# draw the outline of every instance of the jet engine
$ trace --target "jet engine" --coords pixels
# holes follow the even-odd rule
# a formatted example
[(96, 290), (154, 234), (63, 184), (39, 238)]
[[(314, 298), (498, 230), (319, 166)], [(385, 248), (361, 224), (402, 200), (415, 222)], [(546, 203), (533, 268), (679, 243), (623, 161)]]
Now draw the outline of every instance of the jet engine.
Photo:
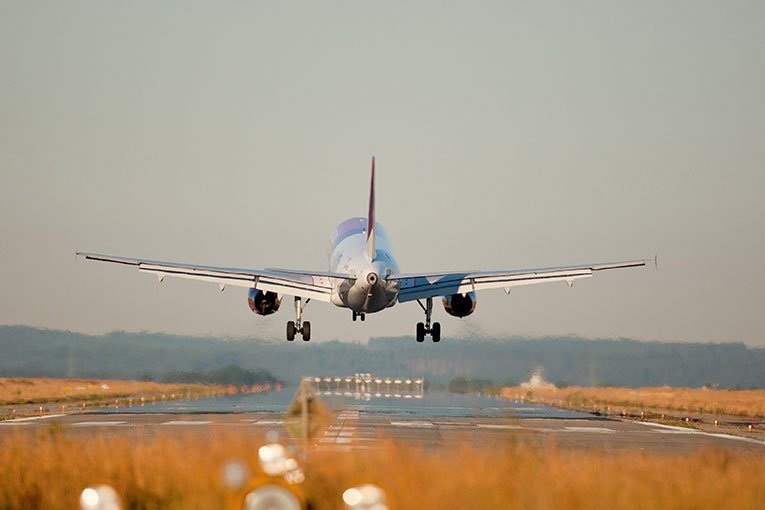
[(281, 303), (281, 299), (276, 292), (264, 292), (258, 289), (250, 288), (248, 294), (248, 304), (251, 310), (256, 314), (265, 316), (275, 313), (279, 308)]
[(475, 292), (470, 292), (463, 294), (455, 294), (442, 297), (442, 301), (445, 311), (449, 314), (461, 318), (471, 315), (475, 310), (477, 303), (477, 298)]

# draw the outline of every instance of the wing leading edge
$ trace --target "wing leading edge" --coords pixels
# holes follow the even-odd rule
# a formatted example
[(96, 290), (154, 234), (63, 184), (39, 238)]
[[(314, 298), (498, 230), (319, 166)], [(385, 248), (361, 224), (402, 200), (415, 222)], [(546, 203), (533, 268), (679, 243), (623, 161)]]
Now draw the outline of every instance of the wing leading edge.
[(405, 302), (414, 300), (503, 287), (508, 294), (512, 287), (564, 280), (572, 286), (574, 280), (591, 277), (595, 272), (606, 270), (628, 268), (645, 266), (649, 262), (657, 263), (656, 258), (627, 261), (547, 268), (519, 270), (471, 272), (471, 271), (391, 275), (387, 277), (387, 281), (397, 281), (399, 285), (399, 302)]
[(207, 266), (172, 262), (157, 261), (99, 254), (78, 252), (76, 255), (90, 260), (120, 264), (137, 267), (139, 271), (157, 275), (161, 282), (164, 277), (175, 277), (229, 285), (260, 289), (265, 292), (269, 291), (289, 295), (329, 302), (331, 297), (334, 280), (356, 280), (349, 275), (338, 273), (265, 269), (249, 269)]

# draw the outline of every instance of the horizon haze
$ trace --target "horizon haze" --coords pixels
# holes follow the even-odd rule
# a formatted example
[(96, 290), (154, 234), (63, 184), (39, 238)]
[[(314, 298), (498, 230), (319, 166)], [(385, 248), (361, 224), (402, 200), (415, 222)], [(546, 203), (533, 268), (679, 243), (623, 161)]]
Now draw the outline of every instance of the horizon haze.
[[(221, 266), (327, 269), (327, 242), (332, 229), (345, 218), (366, 215), (370, 156), (377, 157), (377, 220), (387, 228), (402, 271), (518, 269), (658, 257), (659, 267), (598, 274), (569, 288), (564, 283), (479, 293), (476, 313), (465, 319), (450, 317), (434, 302), (434, 320), (441, 321), (444, 337), (576, 335), (584, 337), (700, 342), (738, 342), (765, 347), (764, 185), (765, 140), (765, 4), (748, 2), (547, 3), (493, 2), (476, 5), (450, 2), (314, 4), (209, 3), (177, 0), (118, 4), (85, 1), (0, 3), (0, 231), (3, 284), (0, 288), (0, 322), (97, 334), (116, 330), (283, 339), (286, 322), (294, 317), (289, 299), (274, 316), (260, 317), (248, 310), (246, 290), (194, 282), (157, 279), (127, 268), (74, 261), (75, 250)], [(416, 303), (407, 303), (352, 323), (350, 311), (312, 302), (303, 316), (314, 324), (313, 342), (411, 335), (423, 315)]]

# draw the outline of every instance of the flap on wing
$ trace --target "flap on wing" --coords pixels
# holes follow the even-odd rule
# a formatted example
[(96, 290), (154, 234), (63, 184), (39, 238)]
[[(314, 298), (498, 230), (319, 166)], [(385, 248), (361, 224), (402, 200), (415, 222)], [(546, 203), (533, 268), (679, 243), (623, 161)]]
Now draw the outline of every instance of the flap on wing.
[(503, 288), (508, 289), (515, 286), (529, 285), (547, 282), (560, 281), (572, 282), (573, 280), (590, 277), (596, 271), (644, 266), (649, 259), (629, 261), (522, 270), (467, 272), (451, 272), (391, 275), (386, 279), (399, 282), (399, 301), (403, 302), (432, 297), (471, 292), (495, 288)]
[(162, 276), (170, 276), (216, 283), (246, 287), (324, 301), (330, 301), (332, 289), (332, 279), (338, 278), (351, 279), (349, 276), (340, 274), (308, 271), (303, 272), (286, 270), (230, 268), (158, 261), (88, 253), (76, 253), (86, 259), (135, 266), (141, 271)]

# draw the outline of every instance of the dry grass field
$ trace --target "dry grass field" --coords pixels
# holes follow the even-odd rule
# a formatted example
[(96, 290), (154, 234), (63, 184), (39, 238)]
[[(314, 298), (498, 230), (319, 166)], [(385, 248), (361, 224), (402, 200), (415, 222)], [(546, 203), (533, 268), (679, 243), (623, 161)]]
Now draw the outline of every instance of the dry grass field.
[(561, 401), (572, 406), (588, 408), (609, 406), (614, 409), (643, 410), (669, 410), (690, 413), (755, 417), (765, 417), (765, 390), (722, 390), (658, 387), (634, 388), (610, 387), (568, 387), (560, 389), (547, 389), (516, 387), (502, 388), (501, 394), (505, 397), (512, 399), (522, 398), (556, 405)]
[(222, 388), (199, 384), (166, 384), (151, 382), (111, 380), (36, 378), (0, 378), (0, 406), (60, 403), (74, 404), (85, 402), (111, 402), (115, 399), (140, 398), (170, 398), (207, 395), (208, 393), (220, 391)]
[[(344, 452), (329, 450), (311, 451), (304, 467), (306, 480), (301, 489), (315, 510), (341, 508), (341, 494), (349, 485), (372, 481), (387, 489), (390, 509), (413, 509), (512, 508), (535, 509), (588, 509), (608, 506), (623, 509), (718, 509), (722, 508), (759, 509), (765, 500), (765, 457), (708, 451), (689, 456), (653, 456), (639, 452), (615, 454), (588, 450), (528, 449), (508, 440), (489, 449), (457, 444), (451, 449), (425, 451), (390, 443), (375, 449)], [(69, 435), (66, 430), (53, 428), (41, 434), (16, 433), (0, 436), (0, 509), (74, 509), (81, 489), (92, 483), (110, 483), (124, 498), (124, 509), (226, 509), (227, 493), (220, 481), (221, 467), (227, 459), (238, 458), (249, 464), (252, 472), (257, 474), (256, 457), (261, 437), (217, 428), (202, 436), (198, 434)]]

